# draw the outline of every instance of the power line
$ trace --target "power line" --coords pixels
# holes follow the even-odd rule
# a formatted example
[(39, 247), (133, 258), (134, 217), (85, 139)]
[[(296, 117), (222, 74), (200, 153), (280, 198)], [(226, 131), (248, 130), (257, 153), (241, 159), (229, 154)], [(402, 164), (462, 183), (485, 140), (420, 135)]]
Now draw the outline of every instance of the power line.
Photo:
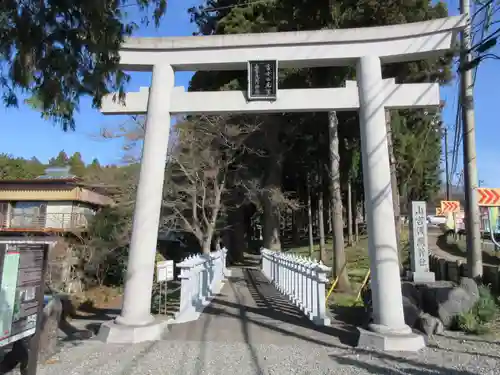
[[(486, 37), (484, 35), (492, 24), (491, 22), (491, 18), (500, 8), (493, 10), (492, 7), (494, 0), (490, 0), (483, 4), (475, 4), (480, 6), (474, 13), (471, 19), (471, 23), (479, 14), (483, 14), (482, 21), (477, 23), (473, 28), (476, 32), (480, 32), (479, 42), (469, 50), (473, 50), (487, 41), (500, 32), (500, 28)], [(462, 126), (462, 118), (460, 115), (462, 107), (461, 104), (461, 100), (459, 100), (456, 113), (454, 139), (452, 155), (452, 163), (449, 176), (450, 180), (455, 175), (458, 165), (460, 145), (462, 142), (463, 137)], [(472, 84), (474, 87), (477, 77), (477, 72), (478, 64), (473, 69), (473, 80)], [(482, 56), (483, 59), (494, 57), (489, 55)], [(472, 39), (475, 40), (475, 35), (472, 35)]]

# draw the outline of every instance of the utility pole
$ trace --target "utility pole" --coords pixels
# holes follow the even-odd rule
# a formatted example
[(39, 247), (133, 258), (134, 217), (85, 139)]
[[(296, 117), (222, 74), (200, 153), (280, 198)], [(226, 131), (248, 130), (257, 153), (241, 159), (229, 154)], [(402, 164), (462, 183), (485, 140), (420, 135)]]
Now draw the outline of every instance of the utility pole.
[[(467, 264), (470, 277), (477, 280), (482, 277), (482, 254), (480, 233), (479, 210), (477, 199), (478, 176), (476, 158), (475, 126), (474, 109), (472, 69), (460, 69), (461, 73), (460, 98), (462, 106), (463, 140), (464, 164), (464, 185), (466, 206), (465, 209), (465, 218), (467, 253)], [(460, 66), (463, 67), (473, 59), (470, 50), (472, 44), (471, 35), (471, 22), (470, 11), (471, 5), (470, 0), (460, 0), (460, 10), (462, 14), (467, 16), (467, 24), (462, 33), (462, 42), (460, 60)]]
[(446, 127), (444, 127), (444, 132), (445, 152), (445, 167), (446, 187), (446, 200), (449, 201), (450, 199), (450, 178), (449, 174), (448, 153), (448, 132)]

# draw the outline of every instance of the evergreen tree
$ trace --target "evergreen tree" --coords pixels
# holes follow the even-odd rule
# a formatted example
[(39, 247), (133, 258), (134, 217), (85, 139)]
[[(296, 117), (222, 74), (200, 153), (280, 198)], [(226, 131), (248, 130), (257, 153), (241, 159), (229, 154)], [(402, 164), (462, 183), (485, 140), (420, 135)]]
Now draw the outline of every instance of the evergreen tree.
[(23, 179), (29, 179), (37, 177), (40, 175), (40, 170), (41, 168), (43, 173), (43, 166), (33, 164), (29, 161), (22, 158), (16, 158), (6, 154), (0, 154), (0, 180)]
[(16, 106), (18, 102), (17, 91), (27, 91), (33, 95), (29, 103), (41, 110), (44, 115), (53, 119), (60, 123), (64, 130), (74, 127), (73, 113), (78, 108), (79, 100), (82, 95), (92, 96), (94, 106), (99, 107), (102, 96), (109, 92), (121, 90), (128, 77), (118, 70), (119, 49), (125, 37), (129, 36), (138, 26), (127, 12), (131, 9), (142, 11), (144, 16), (140, 19), (147, 22), (152, 19), (157, 26), (165, 11), (167, 0), (102, 0), (98, 1), (80, 0), (71, 1), (49, 0), (42, 1), (4, 0), (0, 2), (0, 65), (7, 67), (0, 72), (0, 83), (4, 101), (7, 106)]
[(81, 154), (78, 152), (76, 152), (69, 158), (68, 163), (70, 167), (70, 173), (78, 177), (84, 177), (86, 170), (85, 163), (83, 162)]
[(54, 167), (64, 167), (68, 166), (69, 159), (65, 151), (63, 149), (62, 152), (61, 150), (55, 158), (53, 158), (49, 159), (49, 166)]

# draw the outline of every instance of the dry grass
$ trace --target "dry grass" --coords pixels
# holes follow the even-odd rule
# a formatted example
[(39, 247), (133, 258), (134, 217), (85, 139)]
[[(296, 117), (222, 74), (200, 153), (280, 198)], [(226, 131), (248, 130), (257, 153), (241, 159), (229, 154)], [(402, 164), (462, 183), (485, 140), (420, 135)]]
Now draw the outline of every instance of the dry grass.
[(122, 300), (123, 288), (101, 286), (97, 286), (81, 293), (76, 293), (71, 296), (72, 305), (77, 309), (79, 315), (85, 314), (86, 307), (90, 306), (96, 309), (117, 309), (121, 308)]

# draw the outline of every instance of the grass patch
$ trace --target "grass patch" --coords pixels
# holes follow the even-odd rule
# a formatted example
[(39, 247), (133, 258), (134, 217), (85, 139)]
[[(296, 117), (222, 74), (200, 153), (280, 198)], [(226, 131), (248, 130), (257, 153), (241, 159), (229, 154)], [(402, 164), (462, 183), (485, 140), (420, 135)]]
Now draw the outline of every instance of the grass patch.
[(460, 315), (457, 322), (458, 328), (462, 331), (466, 333), (480, 335), (494, 333), (497, 321), (499, 309), (498, 302), (492, 294), (488, 286), (479, 286), (479, 300), (470, 311)]

